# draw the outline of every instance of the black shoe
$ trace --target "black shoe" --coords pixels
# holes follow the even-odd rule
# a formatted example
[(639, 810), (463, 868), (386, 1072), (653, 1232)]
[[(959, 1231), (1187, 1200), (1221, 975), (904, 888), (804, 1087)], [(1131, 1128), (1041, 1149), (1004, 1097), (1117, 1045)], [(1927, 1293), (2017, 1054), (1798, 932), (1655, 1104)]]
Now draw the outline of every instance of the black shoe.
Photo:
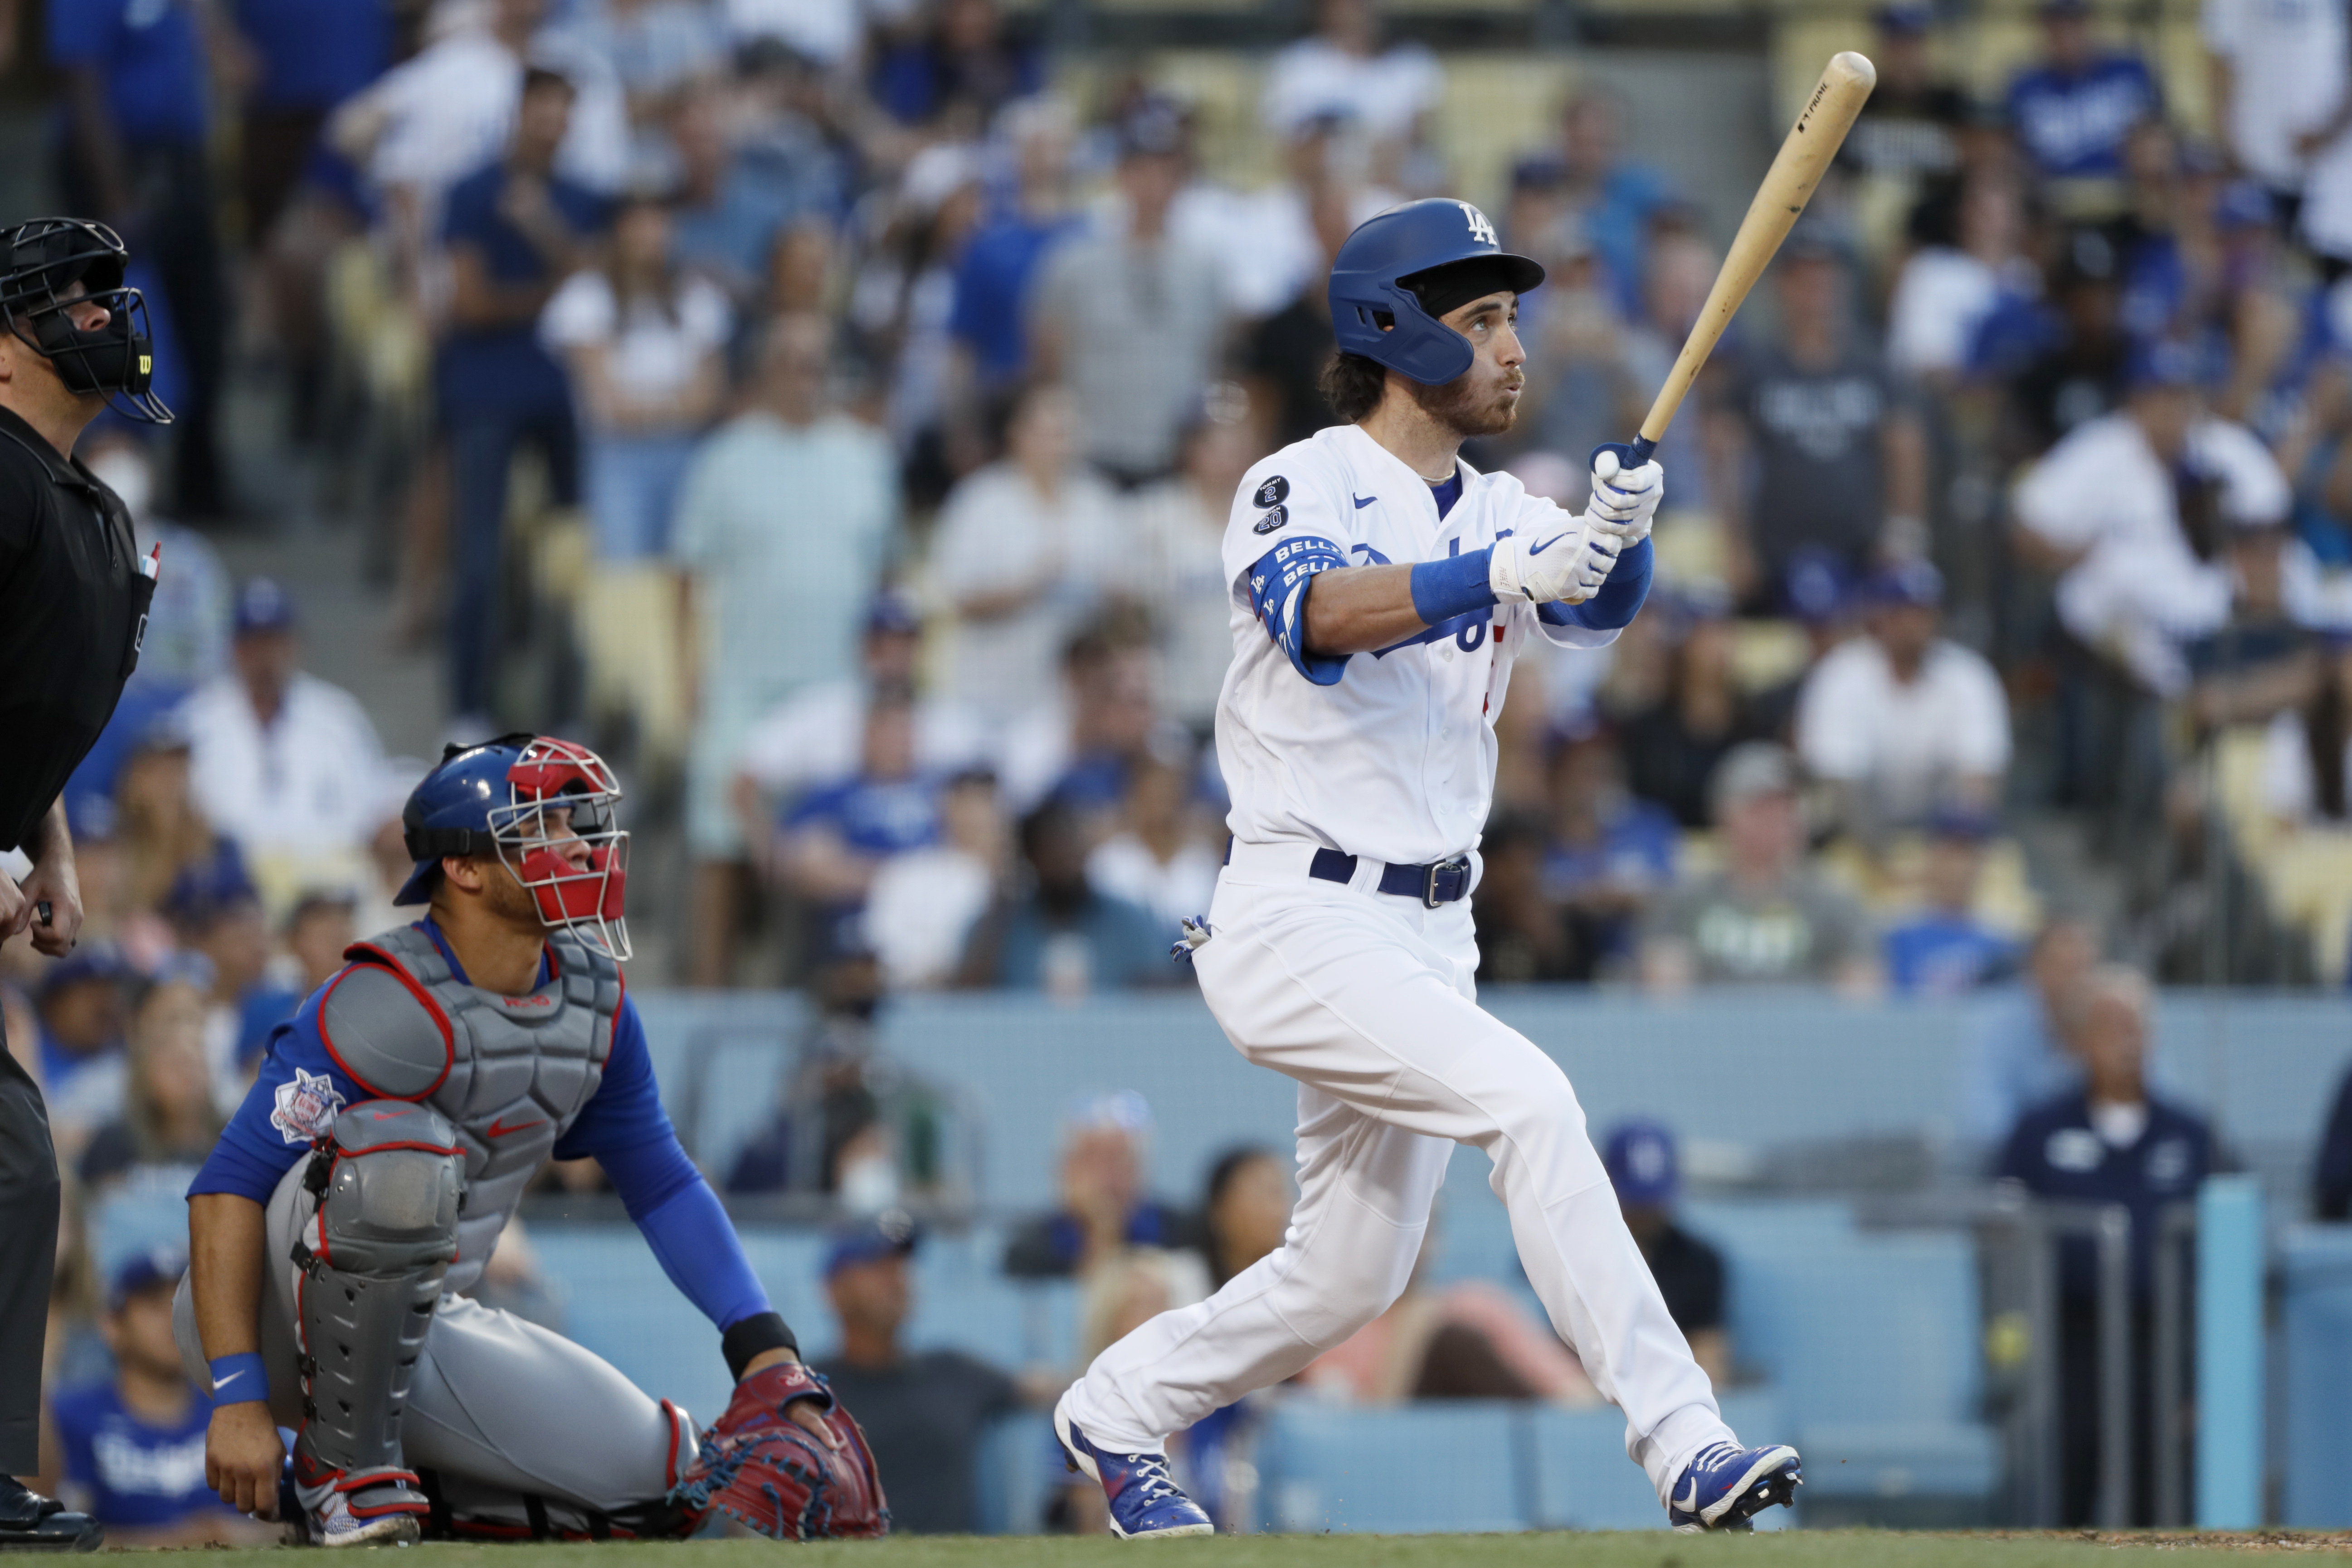
[(13, 1478), (0, 1477), (0, 1552), (48, 1551), (52, 1552), (93, 1551), (103, 1542), (103, 1528), (89, 1515), (64, 1510), (62, 1503), (33, 1492)]

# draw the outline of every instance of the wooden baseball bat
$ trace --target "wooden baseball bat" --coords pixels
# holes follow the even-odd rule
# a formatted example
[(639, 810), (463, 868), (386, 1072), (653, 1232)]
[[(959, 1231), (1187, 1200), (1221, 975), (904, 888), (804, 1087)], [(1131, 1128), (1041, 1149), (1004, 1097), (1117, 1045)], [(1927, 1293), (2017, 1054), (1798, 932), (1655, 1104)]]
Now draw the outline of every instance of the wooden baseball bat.
[(1634, 466), (1652, 457), (1696, 377), (1757, 279), (1774, 257), (1847, 134), (1875, 82), (1874, 66), (1860, 53), (1844, 51), (1833, 56), (1773, 161), (1725, 257), (1704, 307), (1630, 447)]

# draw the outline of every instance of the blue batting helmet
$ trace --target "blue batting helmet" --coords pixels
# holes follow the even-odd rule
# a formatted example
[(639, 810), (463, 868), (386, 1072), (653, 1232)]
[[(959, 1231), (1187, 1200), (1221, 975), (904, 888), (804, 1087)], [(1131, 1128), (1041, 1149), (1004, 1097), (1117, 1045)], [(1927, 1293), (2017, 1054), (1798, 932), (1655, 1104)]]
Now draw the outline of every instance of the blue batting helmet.
[[(543, 924), (593, 933), (616, 959), (630, 956), (624, 909), (628, 834), (618, 827), (615, 808), (623, 794), (607, 763), (584, 747), (559, 739), (518, 732), (473, 747), (448, 747), (439, 765), (414, 788), (402, 813), (404, 843), (415, 867), (394, 900), (399, 906), (428, 902), (444, 857), (495, 856), (534, 897)], [(542, 819), (552, 810), (561, 813), (570, 837), (586, 843), (586, 860), (575, 862), (552, 843)]]
[[(1534, 260), (1500, 250), (1496, 230), (1484, 213), (1467, 202), (1431, 197), (1393, 206), (1360, 225), (1346, 239), (1334, 261), (1328, 294), (1339, 349), (1367, 357), (1423, 384), (1442, 384), (1467, 373), (1475, 356), (1467, 338), (1437, 319), (1447, 310), (1497, 288), (1525, 293), (1544, 281), (1544, 268)], [(1426, 306), (1433, 274), (1460, 268), (1476, 289), (1433, 311)]]

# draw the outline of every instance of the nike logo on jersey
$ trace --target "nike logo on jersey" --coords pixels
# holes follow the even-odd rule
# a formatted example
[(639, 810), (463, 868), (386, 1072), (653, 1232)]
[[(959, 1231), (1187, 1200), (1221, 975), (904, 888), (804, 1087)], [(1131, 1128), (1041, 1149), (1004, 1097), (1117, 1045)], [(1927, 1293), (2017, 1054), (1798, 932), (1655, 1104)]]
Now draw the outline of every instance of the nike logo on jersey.
[(1530, 557), (1538, 555), (1552, 545), (1570, 536), (1568, 531), (1538, 544), (1530, 546), (1528, 552)]
[(488, 1136), (494, 1138), (507, 1135), (543, 1125), (544, 1121), (536, 1121), (510, 1126), (504, 1125), (503, 1116), (494, 1121), (487, 1131)]
[(1377, 502), (1377, 497), (1366, 498), (1353, 496), (1351, 491), (1351, 498), (1357, 510), (1360, 510)]

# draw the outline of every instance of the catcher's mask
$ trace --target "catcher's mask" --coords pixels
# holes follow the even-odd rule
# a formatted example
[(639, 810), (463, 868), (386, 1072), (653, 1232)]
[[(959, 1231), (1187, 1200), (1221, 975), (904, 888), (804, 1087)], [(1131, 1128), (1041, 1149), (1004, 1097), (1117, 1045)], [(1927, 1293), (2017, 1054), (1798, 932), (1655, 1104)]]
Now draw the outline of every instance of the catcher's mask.
[(618, 827), (616, 807), (623, 793), (608, 763), (583, 745), (555, 738), (514, 734), (475, 747), (450, 747), (440, 765), (414, 790), (403, 811), (404, 840), (415, 867), (394, 901), (401, 905), (427, 902), (443, 858), (492, 854), (531, 893), (544, 925), (592, 936), (617, 960), (631, 956), (624, 909), (629, 834)]
[[(152, 392), (153, 347), (142, 290), (124, 285), (129, 254), (121, 237), (105, 225), (69, 216), (32, 219), (0, 233), (0, 324), (51, 363), (66, 388), (79, 395), (100, 395), (124, 416), (145, 424), (170, 424), (175, 416)], [(91, 306), (106, 312), (103, 322), (89, 329), (77, 324), (74, 314)]]

